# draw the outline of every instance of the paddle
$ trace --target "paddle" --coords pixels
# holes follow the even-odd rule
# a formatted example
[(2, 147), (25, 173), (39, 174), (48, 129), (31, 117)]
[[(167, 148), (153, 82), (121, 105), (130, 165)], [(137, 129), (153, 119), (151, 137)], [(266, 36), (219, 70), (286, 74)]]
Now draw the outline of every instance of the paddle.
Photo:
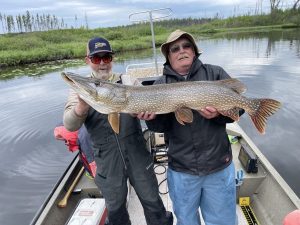
[(82, 175), (84, 171), (84, 167), (82, 167), (79, 172), (75, 178), (73, 182), (64, 196), (59, 202), (58, 205), (58, 207), (63, 208), (67, 206), (67, 202), (69, 197), (75, 186), (79, 180)]

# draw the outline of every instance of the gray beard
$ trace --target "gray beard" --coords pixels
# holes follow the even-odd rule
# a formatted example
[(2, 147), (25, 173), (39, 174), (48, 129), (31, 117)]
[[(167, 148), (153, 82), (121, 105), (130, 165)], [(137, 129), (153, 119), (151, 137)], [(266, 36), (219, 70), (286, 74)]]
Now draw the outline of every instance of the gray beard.
[(102, 80), (107, 80), (109, 79), (111, 75), (111, 71), (108, 72), (104, 71), (93, 71), (93, 73), (94, 77)]

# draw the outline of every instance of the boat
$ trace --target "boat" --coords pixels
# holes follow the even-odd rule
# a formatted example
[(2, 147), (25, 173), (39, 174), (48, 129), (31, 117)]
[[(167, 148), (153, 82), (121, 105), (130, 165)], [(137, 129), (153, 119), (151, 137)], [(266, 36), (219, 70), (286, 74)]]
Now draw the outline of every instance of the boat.
[[(287, 214), (295, 210), (300, 209), (300, 199), (266, 158), (262, 152), (253, 142), (236, 122), (231, 124), (227, 124), (227, 131), (231, 144), (236, 173), (236, 185), (237, 191), (236, 200), (237, 206), (236, 214), (238, 218), (238, 225), (281, 225), (284, 218)], [(107, 211), (105, 207), (105, 201), (101, 193), (95, 184), (93, 179), (86, 173), (78, 155), (77, 155), (66, 170), (53, 189), (49, 194), (29, 225), (103, 225), (107, 223)], [(144, 126), (144, 135), (149, 152), (152, 154), (161, 197), (167, 210), (172, 211), (172, 203), (169, 197), (168, 192), (166, 175), (167, 165), (167, 146), (164, 140), (164, 134), (152, 132)], [(162, 74), (163, 62), (158, 62), (155, 47), (155, 43), (153, 27), (151, 16), (152, 11), (145, 11), (131, 14), (129, 18), (136, 14), (144, 13), (149, 14), (151, 27), (153, 49), (155, 62), (128, 65), (126, 68), (126, 73), (122, 75), (123, 83), (126, 79), (126, 84), (135, 84), (150, 85)], [(131, 219), (132, 225), (146, 225), (142, 207), (134, 190), (128, 181), (127, 207)], [(171, 15), (172, 10), (168, 8), (153, 10), (156, 11), (166, 11), (167, 15), (163, 17)], [(201, 224), (205, 224), (201, 216)], [(174, 215), (174, 224), (176, 224), (176, 218)]]
[[(237, 208), (238, 225), (281, 225), (284, 218), (287, 214), (295, 210), (300, 209), (300, 199), (284, 180), (260, 150), (253, 142), (236, 122), (226, 125), (228, 136), (231, 143), (236, 174), (236, 182), (237, 194), (236, 198)], [(107, 220), (107, 212), (104, 199), (91, 177), (86, 175), (79, 157), (75, 157), (63, 175), (45, 201), (33, 219), (31, 225), (75, 225), (91, 224), (104, 225)], [(167, 165), (167, 153), (168, 149), (164, 139), (164, 133), (156, 133), (148, 130), (146, 126), (142, 122), (147, 148), (153, 157), (156, 175), (159, 183), (159, 189), (161, 197), (168, 211), (172, 211), (172, 203), (168, 194), (166, 175)], [(139, 64), (132, 66), (127, 66), (126, 73), (128, 82), (134, 82), (137, 78), (139, 83), (146, 85), (150, 85), (158, 78), (152, 70), (159, 71), (151, 65), (145, 64), (145, 69)], [(128, 182), (128, 188), (127, 205), (130, 217), (133, 225), (146, 225), (142, 207), (134, 190)], [(176, 216), (173, 223), (176, 224)], [(143, 74), (143, 77), (138, 75)], [(202, 219), (202, 224), (205, 224)]]
[[(227, 124), (227, 132), (231, 141), (233, 156), (233, 160), (237, 174), (237, 214), (240, 225), (246, 224), (250, 225), (254, 224), (269, 225), (280, 225), (287, 214), (297, 209), (300, 209), (300, 200), (293, 191), (266, 158), (261, 151), (246, 134), (237, 123)], [(105, 202), (101, 194), (94, 182), (90, 177), (85, 175), (82, 165), (77, 156), (70, 165), (31, 223), (32, 225), (91, 224), (104, 225), (106, 220), (107, 212), (105, 208)], [(164, 142), (164, 136), (160, 133), (155, 133), (145, 129), (144, 134), (149, 150), (152, 153), (155, 164), (160, 193), (167, 210), (172, 211), (172, 204), (168, 194), (166, 181), (167, 157), (167, 148)], [(128, 197), (128, 210), (133, 225), (141, 225), (146, 224), (142, 207), (133, 189), (128, 183), (129, 188)], [(97, 223), (87, 223), (88, 218), (92, 218)], [(94, 204), (95, 208), (90, 206)]]

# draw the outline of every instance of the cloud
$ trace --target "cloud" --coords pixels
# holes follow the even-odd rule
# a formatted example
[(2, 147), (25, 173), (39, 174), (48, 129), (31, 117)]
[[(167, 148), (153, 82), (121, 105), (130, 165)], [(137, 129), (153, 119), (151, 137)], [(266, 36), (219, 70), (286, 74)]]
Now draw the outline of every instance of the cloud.
[[(66, 1), (52, 0), (44, 0), (34, 1), (30, 0), (26, 1), (8, 0), (1, 0), (1, 6), (0, 13), (13, 16), (25, 14), (27, 10), (34, 16), (37, 12), (39, 15), (46, 14), (55, 15), (59, 20), (63, 18), (68, 27), (75, 26), (75, 15), (78, 19), (77, 24), (85, 24), (85, 16), (87, 16), (88, 22), (90, 28), (115, 26), (122, 25), (127, 25), (132, 23), (129, 19), (129, 14), (137, 12), (165, 8), (171, 8), (172, 12), (173, 12), (171, 18), (185, 18), (189, 17), (193, 18), (210, 17), (217, 15), (221, 17), (226, 17), (234, 14), (239, 15), (255, 11), (257, 3), (263, 2), (265, 11), (269, 9), (269, 1), (257, 0), (256, 1), (250, 0), (184, 0), (167, 0), (163, 1), (159, 0), (112, 0), (108, 1), (80, 0), (70, 0)], [(293, 2), (293, 0), (285, 0), (287, 1), (284, 3)], [(143, 18), (148, 18), (146, 14)]]
[[(215, 1), (207, 0), (185, 0), (184, 2), (181, 0), (164, 0), (163, 3), (163, 4), (167, 4), (171, 7), (175, 5), (179, 5), (183, 6), (183, 5), (187, 7), (192, 6), (192, 4), (196, 4), (197, 5), (201, 4), (203, 8), (209, 7), (212, 6), (233, 5), (244, 4), (256, 4), (256, 2), (252, 0), (213, 0)], [(121, 0), (118, 2), (125, 4), (139, 4), (143, 5), (154, 4), (160, 4), (163, 2), (160, 0)]]

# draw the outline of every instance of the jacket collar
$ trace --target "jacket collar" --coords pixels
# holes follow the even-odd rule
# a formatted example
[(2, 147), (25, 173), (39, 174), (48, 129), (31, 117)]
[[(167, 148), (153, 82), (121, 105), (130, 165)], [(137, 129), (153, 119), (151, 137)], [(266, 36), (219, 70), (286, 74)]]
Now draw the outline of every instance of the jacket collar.
[[(176, 80), (181, 81), (185, 81), (186, 79), (181, 75), (174, 71), (170, 64), (168, 62), (164, 64), (163, 74), (167, 76), (171, 76), (175, 78)], [(187, 80), (191, 79), (189, 78), (195, 75), (196, 73), (203, 64), (200, 59), (197, 58), (199, 57), (195, 57), (195, 58), (187, 75)]]

